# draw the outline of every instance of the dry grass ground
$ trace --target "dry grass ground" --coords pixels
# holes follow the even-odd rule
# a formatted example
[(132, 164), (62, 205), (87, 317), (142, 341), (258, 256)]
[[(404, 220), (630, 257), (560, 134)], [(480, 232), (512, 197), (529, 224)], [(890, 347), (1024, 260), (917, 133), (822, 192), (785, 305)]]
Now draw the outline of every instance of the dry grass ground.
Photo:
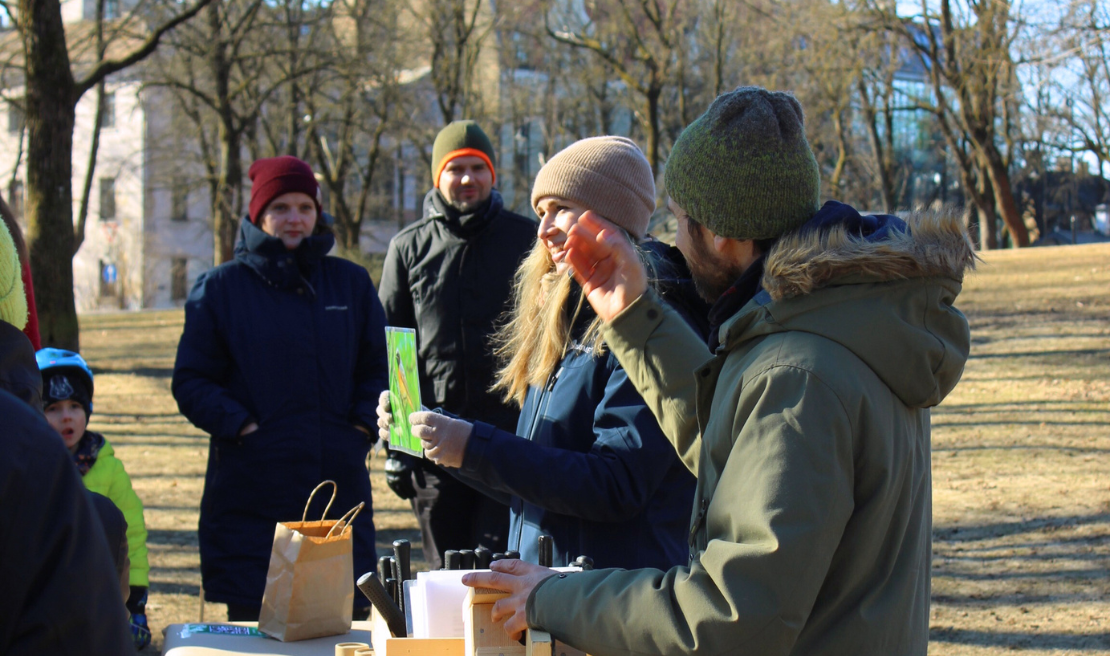
[[(1080, 246), (993, 253), (968, 280), (958, 303), (972, 322), (972, 355), (960, 386), (934, 414), (934, 562), (931, 654), (988, 656), (1017, 650), (1033, 654), (1102, 654), (1110, 647), (1110, 246)], [(149, 617), (156, 642), (147, 652), (157, 654), (164, 625), (197, 620), (201, 613), (196, 527), (207, 449), (206, 438), (179, 415), (168, 390), (176, 343), (182, 328), (181, 311), (82, 316), (83, 350), (97, 373), (96, 408), (91, 428), (104, 432), (117, 448), (146, 507), (152, 569)], [(370, 460), (380, 549), (399, 536), (420, 540), (410, 511), (384, 486), (380, 458)], [(203, 611), (207, 619), (223, 619), (224, 607), (208, 604)]]

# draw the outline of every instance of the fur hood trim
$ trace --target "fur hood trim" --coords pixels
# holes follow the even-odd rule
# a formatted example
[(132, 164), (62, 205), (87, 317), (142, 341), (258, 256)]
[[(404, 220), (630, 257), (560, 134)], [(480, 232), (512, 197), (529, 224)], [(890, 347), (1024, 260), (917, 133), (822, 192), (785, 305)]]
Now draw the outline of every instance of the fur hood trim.
[(840, 281), (879, 282), (926, 277), (947, 277), (962, 282), (965, 271), (973, 269), (978, 259), (961, 218), (953, 213), (915, 212), (903, 220), (890, 216), (862, 217), (848, 206), (830, 202), (805, 226), (781, 238), (767, 255), (762, 285), (774, 301), (807, 294)]

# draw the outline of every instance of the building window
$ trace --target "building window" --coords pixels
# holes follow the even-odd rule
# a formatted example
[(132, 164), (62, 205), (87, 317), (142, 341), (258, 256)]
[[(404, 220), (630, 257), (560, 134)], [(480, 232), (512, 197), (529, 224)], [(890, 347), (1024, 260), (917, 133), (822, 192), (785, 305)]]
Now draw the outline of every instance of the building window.
[(8, 192), (8, 204), (13, 214), (17, 220), (22, 220), (24, 212), (24, 186), (22, 180), (13, 180), (10, 184)]
[(110, 93), (105, 93), (103, 100), (103, 106), (100, 123), (100, 128), (110, 128), (115, 126), (115, 92)]
[(118, 282), (118, 272), (116, 267), (113, 263), (100, 260), (99, 263), (100, 272), (99, 281), (99, 296), (102, 298), (111, 298), (117, 296), (119, 287)]
[(188, 188), (182, 179), (175, 179), (171, 192), (172, 196), (171, 201), (171, 220), (182, 222), (188, 220)]
[(173, 258), (171, 264), (171, 297), (173, 301), (179, 301), (184, 300), (187, 296), (187, 258)]
[(105, 0), (104, 7), (104, 18), (107, 20), (112, 20), (119, 17), (119, 4), (118, 0)]
[(114, 220), (116, 217), (116, 203), (115, 178), (100, 178), (99, 183), (99, 217), (101, 221)]
[(25, 127), (25, 113), (22, 107), (16, 101), (8, 100), (8, 134), (20, 134)]

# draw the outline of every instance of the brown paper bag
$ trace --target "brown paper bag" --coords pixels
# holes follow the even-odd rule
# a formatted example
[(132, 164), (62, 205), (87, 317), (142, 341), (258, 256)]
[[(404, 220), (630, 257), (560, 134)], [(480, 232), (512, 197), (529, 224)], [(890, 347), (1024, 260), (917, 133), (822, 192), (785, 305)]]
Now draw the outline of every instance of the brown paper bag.
[(300, 522), (284, 522), (276, 524), (275, 533), (258, 627), (264, 633), (285, 642), (346, 633), (350, 630), (354, 597), (352, 543), (352, 523), (365, 504), (361, 503), (337, 520), (306, 521), (307, 512), (315, 493), (328, 484), (333, 486), (332, 496), (324, 512), (324, 518), (335, 499), (337, 489), (334, 481), (324, 481), (311, 494)]

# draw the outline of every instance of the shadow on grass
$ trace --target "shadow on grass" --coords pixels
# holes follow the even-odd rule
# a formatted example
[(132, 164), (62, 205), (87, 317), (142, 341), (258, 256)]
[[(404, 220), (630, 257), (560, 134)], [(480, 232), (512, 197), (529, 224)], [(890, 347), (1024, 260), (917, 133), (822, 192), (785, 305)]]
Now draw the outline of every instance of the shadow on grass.
[(962, 447), (946, 447), (936, 448), (932, 450), (934, 454), (947, 452), (952, 453), (984, 451), (1050, 451), (1079, 454), (1095, 454), (1110, 453), (1110, 448), (1058, 446), (1049, 444), (1036, 444), (1034, 445), (981, 445)]
[(1084, 515), (1068, 515), (1056, 517), (1043, 517), (1014, 522), (1003, 522), (965, 526), (934, 526), (933, 539), (940, 542), (971, 542), (1026, 533), (1055, 531), (1066, 528), (1074, 528), (1085, 525), (1104, 524), (1110, 525), (1110, 512)]
[(91, 367), (95, 376), (103, 374), (131, 374), (139, 376), (155, 378), (171, 378), (173, 373), (173, 367), (161, 367), (137, 366), (135, 367), (108, 368), (100, 367)]
[(977, 630), (961, 629), (949, 627), (933, 627), (930, 632), (930, 641), (935, 642), (974, 645), (979, 646), (998, 646), (1013, 649), (1060, 650), (1097, 649), (1101, 651), (1110, 648), (1110, 633), (1079, 634), (1039, 632), (1034, 633), (999, 631), (998, 632)]
[(148, 534), (147, 545), (190, 547), (196, 548), (199, 544), (196, 528), (189, 529), (152, 529), (148, 530)]
[(981, 353), (972, 353), (968, 359), (994, 359), (1017, 358), (1035, 358), (1039, 357), (1050, 358), (1054, 358), (1060, 356), (1105, 356), (1110, 357), (1110, 349), (1073, 349), (1069, 350), (1052, 350), (998, 353), (983, 354)]
[(1013, 420), (1000, 420), (996, 421), (937, 421), (933, 423), (933, 428), (946, 427), (999, 426), (1106, 426), (1110, 427), (1110, 421), (1086, 421), (1082, 420), (1070, 421), (1045, 421), (1031, 420), (1027, 421)]
[[(1034, 406), (1033, 412), (1040, 410), (1035, 406), (1072, 406), (1096, 403), (1106, 403), (1101, 401), (1071, 400), (1053, 400), (1045, 399), (1039, 400), (992, 402), (953, 404), (942, 404), (931, 411), (933, 415), (972, 411), (988, 411), (992, 408), (996, 408), (1000, 411), (1005, 411), (1015, 407), (1020, 408), (1028, 406)], [(1107, 404), (1107, 409), (1103, 410), (1095, 409), (1073, 409), (1067, 408), (1046, 410), (1054, 412), (1110, 412), (1110, 404)]]

